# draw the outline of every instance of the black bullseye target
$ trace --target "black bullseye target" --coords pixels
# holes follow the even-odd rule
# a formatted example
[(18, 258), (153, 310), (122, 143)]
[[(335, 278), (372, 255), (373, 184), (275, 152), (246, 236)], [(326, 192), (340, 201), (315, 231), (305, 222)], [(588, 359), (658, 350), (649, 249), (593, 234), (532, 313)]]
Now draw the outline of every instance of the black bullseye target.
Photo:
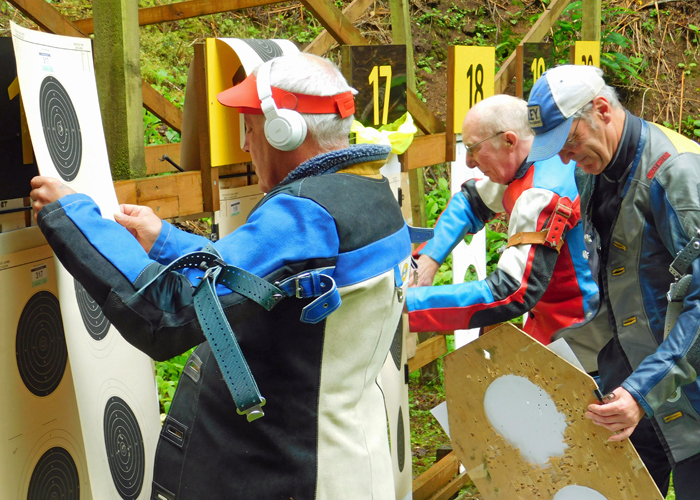
[(84, 325), (88, 333), (94, 340), (99, 341), (105, 338), (110, 328), (110, 323), (104, 315), (100, 307), (92, 298), (78, 281), (74, 279), (74, 284), (77, 302)]
[(251, 39), (243, 39), (243, 41), (253, 49), (263, 62), (266, 62), (276, 57), (282, 56), (283, 54), (282, 48), (275, 42), (267, 40)]
[(67, 349), (58, 299), (48, 291), (41, 291), (31, 297), (25, 306), (21, 314), (17, 330), (16, 341), (16, 359), (20, 375), (26, 387), (34, 394), (41, 397), (51, 394), (57, 387), (61, 381), (67, 362)]
[(113, 395), (108, 401), (105, 408), (103, 424), (108, 461), (113, 481), (120, 496), (125, 500), (135, 500), (139, 495), (143, 485), (145, 466), (145, 455), (143, 437), (136, 417), (125, 401)]
[(82, 139), (80, 127), (75, 109), (69, 96), (62, 84), (54, 76), (47, 76), (42, 82), (40, 89), (40, 111), (43, 130), (49, 153), (59, 175), (67, 182), (73, 181), (79, 172), (82, 156)]
[(401, 369), (402, 350), (403, 344), (403, 319), (401, 318), (397, 327), (390, 349), (390, 351), (392, 358), (397, 370)]
[(80, 500), (80, 488), (78, 470), (72, 457), (66, 450), (60, 447), (54, 447), (45, 452), (39, 460), (32, 474), (27, 495), (27, 500)]
[(396, 435), (397, 433), (397, 451), (398, 467), (400, 472), (402, 472), (405, 466), (406, 450), (405, 434), (404, 419), (401, 407), (399, 409), (398, 419)]

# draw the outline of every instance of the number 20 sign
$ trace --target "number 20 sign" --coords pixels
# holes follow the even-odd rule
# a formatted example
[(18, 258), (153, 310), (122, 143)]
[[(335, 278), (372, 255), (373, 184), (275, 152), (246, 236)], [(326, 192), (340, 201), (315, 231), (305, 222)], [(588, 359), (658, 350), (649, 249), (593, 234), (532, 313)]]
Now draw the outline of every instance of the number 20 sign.
[(495, 47), (450, 46), (448, 56), (450, 60), (448, 66), (454, 69), (450, 73), (448, 83), (448, 121), (452, 124), (454, 133), (461, 133), (461, 126), (467, 112), (473, 105), (494, 94), (495, 70)]

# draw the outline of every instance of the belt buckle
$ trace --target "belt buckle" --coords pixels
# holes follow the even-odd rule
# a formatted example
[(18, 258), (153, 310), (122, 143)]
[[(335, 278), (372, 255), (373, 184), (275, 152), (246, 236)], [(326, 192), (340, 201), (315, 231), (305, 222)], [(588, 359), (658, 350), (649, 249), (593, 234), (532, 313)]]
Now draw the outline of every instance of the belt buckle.
[(262, 408), (266, 403), (266, 399), (263, 397), (261, 397), (261, 403), (252, 407), (242, 411), (237, 408), (236, 410), (239, 415), (245, 415), (248, 422), (252, 422), (264, 416), (264, 412), (263, 412)]
[(303, 293), (302, 295), (303, 289), (303, 288), (300, 283), (300, 280), (311, 276), (311, 272), (307, 272), (300, 275), (294, 278), (295, 288), (295, 297), (298, 299), (304, 298)]

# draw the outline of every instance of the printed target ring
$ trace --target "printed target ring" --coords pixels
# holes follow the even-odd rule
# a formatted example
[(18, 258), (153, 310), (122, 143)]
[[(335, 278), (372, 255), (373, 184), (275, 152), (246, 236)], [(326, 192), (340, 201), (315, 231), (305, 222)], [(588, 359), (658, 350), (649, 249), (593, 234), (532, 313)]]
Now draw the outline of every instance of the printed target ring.
[(64, 181), (69, 182), (75, 179), (79, 172), (82, 158), (82, 139), (80, 127), (75, 109), (69, 96), (62, 84), (54, 76), (47, 76), (42, 82), (40, 89), (40, 113), (44, 135), (49, 153), (57, 171)]
[(145, 466), (145, 455), (143, 437), (137, 420), (133, 412), (126, 402), (117, 396), (113, 396), (107, 402), (104, 413), (104, 432), (106, 448), (110, 470), (114, 484), (120, 496), (125, 500), (135, 500), (139, 495), (143, 485)]
[(402, 351), (403, 345), (403, 318), (401, 317), (391, 344), (390, 351), (392, 358), (397, 370), (401, 370)]
[(60, 384), (67, 362), (67, 348), (58, 299), (51, 292), (43, 291), (32, 296), (25, 306), (21, 314), (17, 330), (16, 341), (16, 359), (20, 375), (27, 389), (34, 394), (41, 397), (51, 394)]
[(398, 466), (400, 473), (404, 469), (406, 457), (406, 449), (405, 434), (404, 419), (402, 409), (400, 406), (399, 410), (396, 435), (397, 433), (397, 452)]
[(266, 62), (272, 59), (283, 55), (283, 49), (275, 42), (267, 40), (251, 39), (243, 39), (241, 40), (251, 47), (260, 58), (262, 62)]
[(104, 315), (100, 307), (92, 298), (78, 281), (74, 279), (74, 286), (78, 305), (83, 323), (90, 337), (96, 341), (100, 341), (105, 338), (109, 330), (111, 323)]
[(73, 459), (68, 451), (60, 447), (53, 447), (42, 455), (32, 473), (27, 496), (27, 500), (80, 500), (80, 486), (78, 470)]

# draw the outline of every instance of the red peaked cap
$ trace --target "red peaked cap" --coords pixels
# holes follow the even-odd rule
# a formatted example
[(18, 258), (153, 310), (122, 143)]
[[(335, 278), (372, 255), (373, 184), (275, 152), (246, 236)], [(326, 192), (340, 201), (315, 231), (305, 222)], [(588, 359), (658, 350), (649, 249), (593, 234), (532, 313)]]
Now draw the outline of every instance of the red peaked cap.
[[(318, 114), (339, 114), (343, 119), (355, 113), (354, 98), (350, 91), (332, 96), (316, 96), (289, 92), (272, 86), (272, 95), (276, 105), (280, 109), (290, 109), (301, 113)], [(223, 106), (239, 108), (240, 113), (247, 114), (263, 114), (257, 90), (257, 80), (255, 75), (251, 74), (241, 83), (218, 94), (217, 99)]]

